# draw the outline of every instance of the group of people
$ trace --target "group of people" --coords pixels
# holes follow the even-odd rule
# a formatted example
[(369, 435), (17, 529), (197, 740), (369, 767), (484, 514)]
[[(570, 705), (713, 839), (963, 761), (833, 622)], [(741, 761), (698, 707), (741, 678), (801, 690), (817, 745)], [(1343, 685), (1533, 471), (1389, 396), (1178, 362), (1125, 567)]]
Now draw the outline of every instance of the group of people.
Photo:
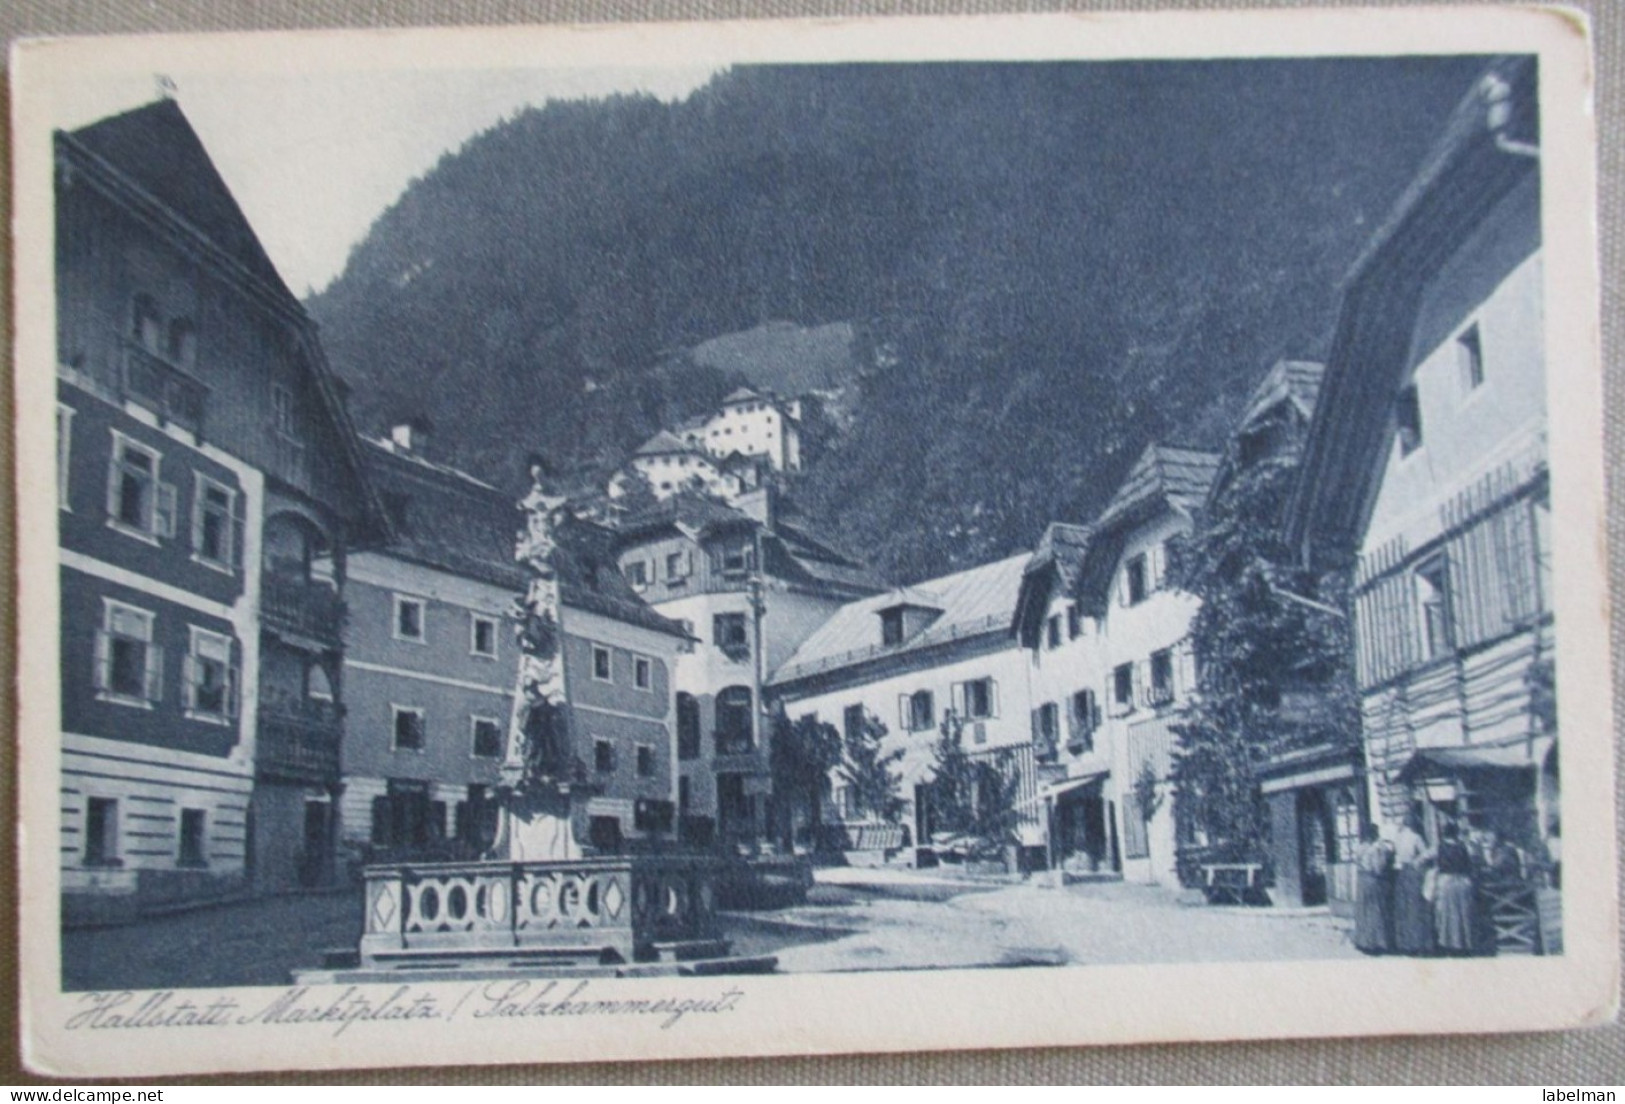
[(1392, 841), (1382, 839), (1374, 823), (1365, 825), (1356, 861), (1358, 873), (1354, 945), (1367, 954), (1443, 955), (1464, 956), (1492, 951), (1493, 934), (1488, 935), (1478, 899), (1483, 885), (1524, 880), (1524, 856), (1510, 843), (1488, 829), (1468, 843), (1454, 822), (1442, 825), (1438, 846), (1430, 846), (1422, 833), (1419, 817), (1410, 814)]

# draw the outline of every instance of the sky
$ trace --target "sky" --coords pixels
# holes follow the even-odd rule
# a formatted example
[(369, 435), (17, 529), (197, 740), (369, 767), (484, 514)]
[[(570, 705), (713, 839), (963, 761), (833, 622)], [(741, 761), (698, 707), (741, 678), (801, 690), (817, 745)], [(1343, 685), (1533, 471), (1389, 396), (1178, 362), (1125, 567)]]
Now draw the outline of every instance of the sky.
[[(529, 105), (540, 105), (551, 99), (579, 99), (638, 92), (678, 101), (711, 77), (710, 67), (661, 67), (320, 73), (305, 76), (205, 73), (174, 81), (172, 91), (288, 286), (299, 298), (324, 288), (342, 269), (351, 249), (411, 181), (470, 138)], [(76, 83), (57, 103), (54, 125), (70, 130), (149, 102), (160, 94), (159, 76)]]

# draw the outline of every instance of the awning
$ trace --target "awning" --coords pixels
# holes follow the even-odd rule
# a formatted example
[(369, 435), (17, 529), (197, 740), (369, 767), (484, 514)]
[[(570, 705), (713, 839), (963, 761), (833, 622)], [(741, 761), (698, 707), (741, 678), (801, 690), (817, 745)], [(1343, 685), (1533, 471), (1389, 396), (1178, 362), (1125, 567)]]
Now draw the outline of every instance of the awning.
[(1067, 778), (1044, 787), (1038, 793), (1038, 800), (1057, 800), (1066, 795), (1082, 788), (1100, 783), (1110, 774), (1109, 770), (1099, 770), (1086, 774)]
[(1409, 782), (1435, 774), (1456, 774), (1463, 771), (1535, 769), (1544, 758), (1551, 742), (1550, 737), (1530, 741), (1525, 740), (1498, 746), (1452, 746), (1417, 749), (1398, 775), (1401, 782)]

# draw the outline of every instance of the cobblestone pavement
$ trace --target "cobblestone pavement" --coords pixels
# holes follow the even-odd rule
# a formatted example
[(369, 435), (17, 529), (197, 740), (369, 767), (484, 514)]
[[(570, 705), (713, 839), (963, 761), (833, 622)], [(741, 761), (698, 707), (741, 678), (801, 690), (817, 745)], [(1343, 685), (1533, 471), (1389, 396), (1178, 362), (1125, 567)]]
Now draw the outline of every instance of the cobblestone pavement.
[(1115, 964), (1329, 959), (1359, 957), (1349, 940), (1347, 924), (1322, 912), (1285, 913), (1259, 908), (1219, 908), (1182, 902), (1176, 893), (1156, 887), (1102, 881), (1056, 888), (1029, 883), (1010, 885), (957, 883), (927, 874), (888, 871), (859, 872), (822, 870), (814, 901), (833, 891), (842, 895), (838, 903), (814, 904), (771, 914), (780, 923), (827, 929), (834, 938), (786, 948), (778, 953), (782, 972), (805, 972), (1011, 965)]
[[(1034, 884), (966, 883), (922, 872), (822, 870), (807, 905), (767, 912), (727, 914), (723, 926), (736, 955), (776, 954), (783, 973), (994, 966), (1328, 959), (1356, 957), (1343, 923), (1323, 914), (1284, 914), (1265, 909), (1221, 908), (1184, 904), (1169, 890), (1119, 883), (1093, 883), (1054, 889)], [(355, 947), (360, 931), (359, 889), (349, 892), (264, 899), (198, 910), (125, 926), (67, 931), (62, 935), (63, 985), (67, 990), (181, 988), (288, 984), (291, 970), (319, 965), (323, 949)]]

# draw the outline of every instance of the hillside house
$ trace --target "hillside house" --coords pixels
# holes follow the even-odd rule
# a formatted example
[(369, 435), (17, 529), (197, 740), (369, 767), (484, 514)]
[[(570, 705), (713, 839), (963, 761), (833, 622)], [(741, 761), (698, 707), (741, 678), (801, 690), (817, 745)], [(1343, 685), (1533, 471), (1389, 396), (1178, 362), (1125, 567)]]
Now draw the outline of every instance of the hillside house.
[(762, 458), (774, 472), (795, 472), (801, 470), (800, 425), (802, 413), (800, 399), (785, 399), (747, 387), (741, 387), (727, 395), (714, 413), (685, 423), (677, 429), (677, 436), (720, 461), (736, 454), (749, 458)]
[(1042, 826), (1037, 811), (1038, 767), (1033, 740), (1028, 654), (1010, 631), (1029, 554), (1024, 554), (848, 603), (819, 625), (773, 673), (769, 687), (790, 718), (812, 715), (848, 734), (873, 718), (886, 726), (883, 750), (903, 752), (897, 767), (905, 809), (902, 832), (891, 838), (870, 809), (862, 808), (835, 772), (832, 806), (823, 819), (849, 850), (870, 849), (882, 838), (887, 846), (928, 847), (935, 831), (931, 793), (940, 727), (948, 710), (964, 723), (967, 752), (997, 765), (1005, 776), (1016, 776), (1022, 806), (1027, 812), (1020, 825), (1021, 845), (1035, 851), (1043, 846)]
[(1472, 89), (1417, 178), (1371, 242), (1348, 279), (1286, 534), (1309, 563), (1353, 570), (1356, 656), (1371, 812), (1388, 830), (1415, 811), (1433, 840), (1443, 822), (1497, 830), (1529, 858), (1543, 857), (1559, 830), (1542, 294), (1540, 194), (1535, 65), (1526, 60), (1497, 65)]
[(278, 275), (177, 104), (163, 100), (55, 137), (59, 536), (61, 569), (62, 879), (65, 916), (257, 888), (318, 884), (331, 878), (343, 727), (342, 636), (347, 547), (383, 521), (368, 491), (339, 385), (329, 373), (312, 323)]
[(691, 496), (676, 496), (658, 507), (622, 520), (616, 546), (621, 572), (630, 588), (662, 615), (683, 624), (694, 640), (676, 660), (677, 804), (685, 839), (701, 845), (715, 839), (761, 841), (772, 823), (769, 731), (764, 721), (763, 690), (767, 676), (843, 603), (881, 588), (863, 566), (828, 545), (782, 508), (771, 488), (761, 488), (734, 508)]
[[(745, 488), (736, 471), (724, 472), (717, 459), (698, 446), (663, 429), (635, 450), (629, 464), (631, 472), (642, 479), (657, 498), (663, 500), (680, 493), (702, 493), (728, 501), (735, 499)], [(607, 491), (612, 499), (624, 498), (630, 489), (628, 472), (619, 472), (611, 480)]]
[(1104, 675), (1098, 699), (1113, 760), (1111, 771), (1117, 789), (1117, 826), (1123, 873), (1129, 879), (1177, 885), (1175, 836), (1170, 777), (1176, 725), (1196, 684), (1188, 632), (1198, 606), (1195, 597), (1173, 586), (1169, 576), (1170, 543), (1189, 533), (1211, 484), (1220, 459), (1213, 453), (1153, 444), (1142, 453), (1091, 527), (1074, 594), (1083, 615), (1098, 622), (1100, 667)]

